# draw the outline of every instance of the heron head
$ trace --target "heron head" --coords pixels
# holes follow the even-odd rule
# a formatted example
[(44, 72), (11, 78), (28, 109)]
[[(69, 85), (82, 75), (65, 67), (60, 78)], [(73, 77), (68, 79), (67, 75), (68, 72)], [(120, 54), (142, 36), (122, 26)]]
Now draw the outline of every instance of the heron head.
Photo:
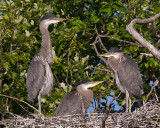
[(58, 23), (58, 22), (66, 20), (67, 19), (61, 18), (56, 18), (54, 14), (53, 13), (50, 13), (46, 14), (46, 15), (42, 17), (41, 22), (42, 23), (47, 27), (51, 24)]
[(109, 52), (108, 52), (104, 54), (99, 55), (97, 56), (110, 57), (115, 57), (113, 58), (118, 59), (124, 54), (123, 51), (117, 48), (114, 47), (110, 49)]
[(78, 86), (82, 88), (84, 90), (88, 90), (88, 89), (93, 87), (99, 84), (105, 82), (103, 81), (96, 81), (92, 82), (89, 80), (85, 80), (81, 82)]

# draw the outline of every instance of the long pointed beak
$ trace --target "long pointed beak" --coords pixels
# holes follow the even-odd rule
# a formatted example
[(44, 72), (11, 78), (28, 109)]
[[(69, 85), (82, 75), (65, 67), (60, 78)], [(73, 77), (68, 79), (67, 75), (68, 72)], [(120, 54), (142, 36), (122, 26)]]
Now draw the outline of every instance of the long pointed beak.
[(96, 81), (92, 83), (94, 84), (95, 85), (105, 82), (103, 81)]
[(58, 21), (60, 22), (61, 21), (67, 20), (64, 18), (57, 18), (53, 20)]
[(92, 87), (96, 86), (96, 85), (101, 83), (105, 81), (96, 81), (94, 82), (89, 82), (86, 86), (85, 88), (87, 89)]
[(106, 53), (104, 54), (99, 55), (97, 56), (109, 57), (112, 55), (110, 53)]

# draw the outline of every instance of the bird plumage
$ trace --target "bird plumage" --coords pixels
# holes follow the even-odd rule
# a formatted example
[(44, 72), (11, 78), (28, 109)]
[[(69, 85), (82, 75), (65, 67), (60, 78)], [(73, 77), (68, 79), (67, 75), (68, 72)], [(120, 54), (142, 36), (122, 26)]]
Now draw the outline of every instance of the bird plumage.
[[(37, 102), (38, 98), (38, 96), (41, 90), (44, 90), (41, 94), (44, 95), (48, 94), (51, 90), (53, 86), (54, 78), (48, 63), (46, 62), (45, 61), (43, 57), (38, 55), (37, 53), (32, 60), (28, 69), (27, 74), (27, 80), (26, 80), (28, 95), (29, 97), (32, 102)], [(44, 88), (42, 89), (42, 88), (45, 84), (45, 90)]]
[[(134, 60), (130, 57), (127, 55), (123, 55), (124, 59), (120, 61), (122, 62), (120, 64), (119, 62), (118, 68), (117, 75), (118, 73), (119, 80), (121, 84), (127, 91), (128, 89), (128, 92), (134, 96), (139, 97), (142, 95), (142, 85), (143, 83), (138, 66)], [(123, 93), (125, 93), (124, 91)]]
[[(126, 93), (126, 104), (128, 107), (128, 102), (127, 104), (128, 98), (131, 98), (132, 95), (139, 100), (140, 98), (141, 100), (142, 90), (143, 92), (142, 87), (143, 82), (137, 63), (129, 56), (124, 54), (123, 51), (116, 48), (111, 48), (108, 53), (100, 55), (98, 56), (101, 56), (108, 57), (108, 61), (107, 59), (108, 64), (111, 68), (114, 74), (116, 82), (116, 84), (121, 91), (121, 92)], [(130, 105), (130, 112), (131, 110), (131, 104)], [(130, 104), (131, 103), (131, 99), (128, 100), (130, 100)], [(126, 108), (127, 110), (127, 107)]]
[(70, 115), (79, 114), (83, 114), (82, 109), (82, 102), (83, 102), (81, 98), (79, 93), (77, 91), (73, 91), (73, 92), (68, 93), (62, 100), (57, 109), (55, 113), (55, 116), (59, 116)]
[[(98, 82), (91, 82), (87, 80), (82, 80), (84, 81), (79, 82), (77, 87), (76, 90), (77, 91), (73, 91), (67, 94), (62, 100), (57, 109), (55, 113), (55, 116), (60, 116), (71, 115), (80, 114), (84, 116), (85, 113), (88, 108), (89, 107), (93, 97), (93, 91), (89, 89), (87, 89), (88, 88), (92, 86), (92, 87), (100, 83), (102, 83), (102, 81)], [(87, 87), (86, 89), (85, 87), (86, 85)]]
[(56, 18), (54, 15), (54, 14), (49, 13), (42, 17), (40, 24), (40, 29), (42, 36), (42, 41), (41, 45), (40, 52), (34, 56), (31, 62), (27, 72), (27, 77), (26, 82), (28, 94), (28, 96), (32, 102), (37, 102), (38, 99), (39, 105), (39, 113), (41, 113), (41, 96), (49, 94), (53, 86), (54, 80), (54, 79), (50, 66), (51, 63), (53, 63), (53, 60), (52, 47), (50, 34), (48, 30), (49, 25), (52, 24), (65, 20), (62, 18)]

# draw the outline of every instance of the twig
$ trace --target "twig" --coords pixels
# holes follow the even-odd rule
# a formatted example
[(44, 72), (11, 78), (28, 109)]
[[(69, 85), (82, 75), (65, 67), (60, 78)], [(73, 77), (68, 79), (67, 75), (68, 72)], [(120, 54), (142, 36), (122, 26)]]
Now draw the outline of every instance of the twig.
[(154, 89), (154, 94), (157, 102), (159, 102), (159, 100), (155, 90)]
[(68, 83), (68, 75), (70, 63), (70, 55), (71, 43), (70, 46), (68, 50), (67, 61), (67, 71), (66, 80), (65, 78), (67, 85)]
[(141, 53), (139, 54), (144, 55), (148, 57), (154, 57), (152, 56), (154, 55), (145, 53)]
[(26, 111), (26, 112), (30, 112), (29, 111), (25, 109), (22, 105), (18, 103), (20, 105), (18, 106), (22, 106), (20, 107)]
[(54, 77), (55, 77), (58, 84), (58, 86), (65, 95), (66, 95), (66, 93), (61, 86), (59, 81), (56, 75), (54, 73)]
[(106, 72), (113, 72), (111, 70), (99, 68), (93, 67), (94, 66), (90, 66), (87, 68), (92, 68), (96, 70), (100, 70)]
[[(96, 43), (94, 43), (90, 45), (94, 45), (93, 46), (97, 55), (100, 55), (95, 44)], [(103, 57), (99, 56), (98, 57), (102, 60), (107, 64), (109, 64), (107, 62)], [(95, 42), (99, 42), (97, 41), (96, 41)]]
[(153, 85), (150, 91), (147, 95), (146, 97), (145, 104), (147, 102), (149, 97), (153, 91), (155, 87), (159, 84), (159, 79), (157, 79), (153, 84)]
[(117, 97), (116, 98), (114, 94), (113, 98), (114, 99), (112, 99), (107, 107), (109, 108), (109, 107), (112, 103), (113, 101), (118, 99), (120, 97), (121, 93), (121, 91)]
[(111, 100), (104, 113), (104, 117), (102, 119), (102, 128), (105, 128), (105, 122), (108, 117), (110, 110), (109, 108), (113, 101), (117, 99), (118, 99), (121, 94), (121, 91), (117, 97), (114, 96), (116, 95), (114, 95), (112, 100)]
[(14, 97), (1, 94), (0, 95), (1, 96), (6, 97), (12, 99), (22, 102), (26, 104), (31, 108), (37, 111), (38, 113), (38, 110), (34, 107), (32, 106), (28, 103), (19, 99)]
[(100, 36), (98, 32), (98, 30), (95, 24), (95, 31), (100, 42), (101, 46), (102, 46), (104, 51), (107, 52), (108, 52), (108, 51), (103, 44)]
[[(97, 27), (96, 29), (96, 25), (95, 24), (95, 29), (97, 36), (95, 40), (92, 44), (89, 44), (93, 46), (97, 55), (100, 55), (97, 49), (96, 45), (99, 41), (99, 39), (100, 39), (98, 35), (99, 35), (98, 32)], [(103, 57), (99, 56), (98, 57), (102, 60), (107, 64), (107, 62)], [(103, 45), (103, 43), (101, 43), (101, 44), (103, 48), (103, 49), (107, 51)]]
[(142, 45), (136, 44), (130, 41), (122, 40), (118, 39), (114, 37), (115, 33), (114, 35), (109, 35), (111, 36), (105, 35), (99, 35), (99, 37), (110, 37), (115, 40), (121, 42), (127, 43), (138, 47), (144, 47)]
[(12, 56), (12, 46), (13, 46), (11, 42), (10, 49), (10, 56)]
[(154, 39), (157, 38), (155, 39), (160, 39), (160, 35), (159, 37), (156, 33), (157, 29), (156, 22), (154, 20), (152, 24), (153, 28), (153, 35)]

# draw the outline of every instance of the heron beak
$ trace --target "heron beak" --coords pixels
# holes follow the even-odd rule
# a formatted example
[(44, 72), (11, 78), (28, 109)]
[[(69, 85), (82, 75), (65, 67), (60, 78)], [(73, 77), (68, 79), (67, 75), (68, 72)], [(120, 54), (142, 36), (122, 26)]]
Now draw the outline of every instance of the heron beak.
[(109, 53), (104, 54), (99, 55), (97, 56), (109, 57), (112, 55)]
[(105, 81), (96, 81), (94, 82), (89, 82), (87, 86), (86, 85), (86, 89), (96, 86), (96, 85), (101, 83)]
[(57, 18), (53, 20), (60, 22), (61, 21), (67, 20), (63, 18)]
[(105, 82), (103, 81), (96, 81), (92, 83), (94, 84), (95, 85)]

